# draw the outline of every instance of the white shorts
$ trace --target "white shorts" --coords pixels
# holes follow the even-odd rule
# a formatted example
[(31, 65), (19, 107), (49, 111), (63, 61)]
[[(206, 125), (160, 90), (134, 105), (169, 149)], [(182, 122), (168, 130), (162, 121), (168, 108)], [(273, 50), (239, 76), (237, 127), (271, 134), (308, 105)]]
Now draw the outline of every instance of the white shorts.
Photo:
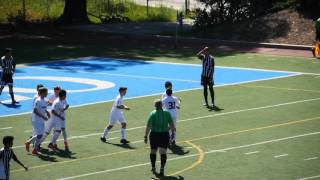
[(44, 121), (40, 120), (32, 120), (33, 130), (34, 135), (43, 135), (44, 131), (45, 125)]
[(113, 125), (119, 123), (126, 123), (126, 122), (123, 112), (111, 112), (109, 121), (109, 125)]
[(53, 128), (55, 129), (53, 130), (61, 130), (60, 120), (56, 120), (50, 119), (46, 122), (45, 123), (45, 132), (50, 133)]

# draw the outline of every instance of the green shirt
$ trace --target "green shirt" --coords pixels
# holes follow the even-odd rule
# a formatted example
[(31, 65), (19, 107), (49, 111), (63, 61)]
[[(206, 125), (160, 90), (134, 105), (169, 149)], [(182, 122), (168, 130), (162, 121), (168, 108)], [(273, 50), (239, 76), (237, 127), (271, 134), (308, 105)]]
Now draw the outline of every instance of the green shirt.
[(151, 128), (151, 132), (168, 132), (169, 128), (169, 125), (173, 123), (172, 117), (171, 117), (170, 113), (161, 109), (162, 110), (155, 110), (150, 113), (148, 120), (148, 126), (152, 127)]
[(318, 18), (316, 22), (316, 28), (319, 32), (320, 30), (320, 18)]

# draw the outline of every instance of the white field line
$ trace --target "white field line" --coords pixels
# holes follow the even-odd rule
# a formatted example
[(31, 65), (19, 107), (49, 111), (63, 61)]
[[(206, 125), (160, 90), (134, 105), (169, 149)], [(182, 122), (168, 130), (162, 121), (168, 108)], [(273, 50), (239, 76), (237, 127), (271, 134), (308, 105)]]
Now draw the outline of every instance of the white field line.
[[(257, 145), (268, 144), (275, 142), (283, 141), (296, 138), (320, 134), (320, 132), (313, 132), (311, 133), (303, 134), (299, 135), (282, 138), (259, 142), (251, 144), (246, 144), (246, 145), (230, 147), (222, 149), (208, 151), (204, 153), (206, 154), (210, 154), (218, 152), (227, 151), (231, 150), (238, 149), (255, 146)], [(137, 164), (128, 166), (118, 167), (120, 168), (109, 169), (101, 171), (93, 172), (79, 175), (75, 176), (65, 177), (57, 179), (58, 180), (76, 179), (77, 178), (89, 176), (99, 174), (117, 171), (125, 169), (129, 169), (131, 168), (143, 166), (150, 165), (150, 162), (146, 162), (146, 163)], [(188, 158), (200, 155), (198, 154), (192, 154), (190, 155), (179, 157), (168, 159), (168, 161), (169, 161), (175, 160)]]
[(254, 151), (252, 152), (248, 152), (244, 154), (247, 155), (256, 154), (260, 152), (258, 151)]
[(306, 161), (318, 159), (318, 157), (312, 157), (310, 158), (303, 159)]
[[(237, 83), (223, 84), (221, 84), (214, 87), (220, 87), (236, 85), (244, 84), (249, 83), (263, 81), (267, 80), (271, 80), (296, 76), (301, 75), (299, 74), (291, 74), (293, 75), (289, 75), (277, 77), (262, 79), (259, 80), (245, 81)], [(115, 100), (107, 100), (105, 101), (99, 101), (91, 103), (87, 103), (73, 106), (70, 106), (70, 108), (83, 107), (83, 106), (99, 104), (103, 103), (112, 102)], [(147, 97), (157, 96), (162, 94), (164, 92), (158, 92), (160, 93), (150, 94), (151, 95), (138, 96), (127, 98), (125, 99), (135, 99)], [(15, 114), (5, 115), (0, 116), (0, 118), (3, 117), (7, 117), (23, 115), (31, 113), (32, 112), (25, 112), (23, 113), (19, 113)], [(202, 87), (198, 87), (200, 88), (194, 88), (181, 90), (179, 91), (175, 91), (175, 93), (196, 90), (202, 89)]]
[[(239, 110), (227, 112), (216, 114), (212, 114), (205, 116), (200, 116), (198, 117), (181, 120), (178, 120), (178, 123), (196, 120), (208, 118), (217, 116), (221, 116), (238, 113), (252, 111), (258, 110), (271, 108), (283, 106), (300, 103), (313, 101), (320, 100), (320, 98), (316, 98), (312, 99), (308, 99), (299, 101), (295, 101), (291, 102), (278, 104), (272, 105), (264, 106), (253, 108)], [(74, 136), (73, 136), (68, 139), (74, 139), (90, 137), (91, 136), (102, 135), (102, 131), (101, 133), (93, 133), (84, 135)], [(137, 126), (139, 127), (128, 128), (127, 131), (128, 131), (145, 128), (145, 126)], [(12, 149), (26, 147), (24, 146), (16, 146)], [(118, 133), (118, 131), (112, 131), (109, 133)], [(45, 142), (43, 143), (47, 143), (49, 142)]]
[(278, 158), (288, 156), (288, 154), (283, 154), (279, 155), (273, 157), (275, 158)]
[(4, 128), (0, 128), (0, 130), (4, 130), (11, 129), (14, 127), (2, 127)]
[(300, 180), (306, 180), (313, 179), (320, 178), (320, 175), (315, 175), (317, 176), (306, 177), (297, 179)]

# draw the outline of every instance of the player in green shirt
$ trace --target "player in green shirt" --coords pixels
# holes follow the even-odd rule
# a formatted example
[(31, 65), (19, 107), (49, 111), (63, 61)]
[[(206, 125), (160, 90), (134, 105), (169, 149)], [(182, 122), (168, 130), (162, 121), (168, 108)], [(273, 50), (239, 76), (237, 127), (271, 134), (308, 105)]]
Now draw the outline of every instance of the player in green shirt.
[(156, 173), (156, 169), (155, 165), (156, 161), (156, 154), (158, 147), (161, 158), (161, 166), (159, 175), (164, 177), (164, 168), (166, 163), (167, 157), (167, 150), (169, 143), (169, 127), (173, 133), (175, 130), (172, 118), (169, 112), (163, 110), (162, 107), (162, 103), (160, 99), (155, 100), (155, 107), (156, 109), (151, 112), (149, 116), (148, 121), (145, 132), (144, 140), (147, 145), (148, 139), (148, 135), (149, 135), (151, 151), (150, 154), (150, 159), (152, 167), (151, 171), (155, 174)]

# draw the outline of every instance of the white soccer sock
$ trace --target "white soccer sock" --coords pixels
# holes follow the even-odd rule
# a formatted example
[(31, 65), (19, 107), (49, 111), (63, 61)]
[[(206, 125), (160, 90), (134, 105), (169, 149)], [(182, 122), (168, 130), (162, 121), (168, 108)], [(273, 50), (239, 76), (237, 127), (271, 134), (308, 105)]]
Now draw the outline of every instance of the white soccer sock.
[(36, 138), (35, 140), (34, 149), (40, 150), (38, 148), (41, 143), (41, 139), (40, 138)]
[(34, 143), (37, 137), (36, 135), (33, 136), (26, 142), (30, 143)]
[(122, 139), (126, 139), (126, 129), (125, 128), (121, 128), (121, 135)]
[(106, 128), (105, 127), (104, 132), (102, 137), (106, 138), (108, 134), (109, 130), (110, 129)]
[(64, 139), (64, 142), (67, 142), (67, 135), (66, 130), (62, 130), (62, 134)]
[(40, 143), (45, 142), (43, 141), (47, 138), (48, 134), (46, 133), (44, 133), (40, 141)]
[(52, 137), (51, 143), (54, 144), (56, 144), (57, 140), (58, 139), (61, 132), (59, 132), (55, 131)]

